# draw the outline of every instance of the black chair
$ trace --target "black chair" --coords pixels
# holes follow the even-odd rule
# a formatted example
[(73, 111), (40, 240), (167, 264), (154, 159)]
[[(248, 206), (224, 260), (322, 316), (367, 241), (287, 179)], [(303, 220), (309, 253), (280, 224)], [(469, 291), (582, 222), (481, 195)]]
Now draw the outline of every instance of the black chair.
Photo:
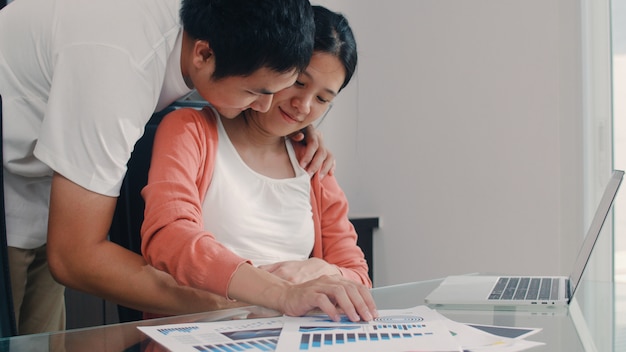
[[(121, 188), (109, 235), (111, 241), (138, 254), (141, 254), (141, 242), (140, 231), (144, 216), (145, 203), (140, 193), (143, 188), (147, 183), (148, 171), (150, 166), (154, 136), (158, 125), (165, 115), (181, 107), (201, 108), (207, 103), (200, 101), (178, 101), (158, 113), (153, 114), (146, 126), (143, 135), (136, 143), (127, 165), (127, 172)], [(118, 305), (118, 313), (120, 322), (142, 320), (142, 312), (124, 306)]]
[[(145, 203), (140, 193), (143, 187), (147, 184), (148, 170), (150, 166), (154, 136), (158, 125), (164, 116), (176, 108), (169, 107), (153, 115), (147, 124), (143, 135), (136, 143), (127, 166), (127, 172), (121, 188), (109, 235), (110, 241), (141, 255), (141, 242), (140, 231), (144, 216)], [(142, 320), (142, 312), (124, 306), (118, 305), (118, 313), (120, 322)]]
[[(12, 294), (8, 261), (5, 211), (4, 202), (3, 167), (0, 171), (0, 220), (0, 290), (2, 297), (0, 304), (0, 337), (7, 337), (16, 335), (17, 331), (12, 298)], [(2, 134), (2, 99), (0, 95), (0, 137)], [(0, 155), (3, 155), (2, 143), (0, 143)]]
[(363, 252), (369, 268), (368, 275), (373, 284), (374, 281), (374, 274), (373, 270), (374, 266), (373, 255), (373, 238), (374, 230), (379, 227), (379, 217), (356, 217), (349, 219), (353, 225), (358, 236), (357, 240), (357, 244)]

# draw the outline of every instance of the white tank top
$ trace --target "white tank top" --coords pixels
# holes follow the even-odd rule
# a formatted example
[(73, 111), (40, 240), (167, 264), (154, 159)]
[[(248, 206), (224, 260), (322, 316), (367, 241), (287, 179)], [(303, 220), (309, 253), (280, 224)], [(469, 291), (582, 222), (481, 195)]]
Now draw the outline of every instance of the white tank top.
[(290, 141), (285, 141), (288, 153), (297, 177), (285, 179), (274, 179), (260, 174), (249, 168), (241, 158), (228, 136), (218, 117), (218, 149), (212, 179), (203, 204), (203, 217), (205, 229), (215, 235), (216, 239), (239, 256), (251, 260), (255, 266), (290, 260), (303, 260), (309, 258), (314, 242), (314, 229), (310, 198), (310, 176), (299, 165)]

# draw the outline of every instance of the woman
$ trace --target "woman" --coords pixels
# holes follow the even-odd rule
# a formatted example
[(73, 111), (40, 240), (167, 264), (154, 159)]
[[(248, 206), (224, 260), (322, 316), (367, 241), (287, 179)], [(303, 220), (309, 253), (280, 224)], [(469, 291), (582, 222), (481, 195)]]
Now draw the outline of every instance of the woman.
[(213, 292), (225, 298), (268, 307), (289, 315), (302, 315), (318, 307), (336, 321), (341, 310), (353, 321), (373, 319), (377, 313), (369, 290), (371, 284), (363, 254), (356, 242), (356, 234), (347, 217), (348, 207), (346, 199), (333, 176), (311, 178), (299, 165), (290, 140), (285, 137), (307, 126), (324, 115), (335, 97), (350, 81), (357, 62), (356, 44), (347, 20), (341, 15), (314, 5), (316, 28), (314, 53), (308, 66), (299, 76), (294, 86), (277, 93), (267, 114), (249, 110), (232, 119), (220, 116), (210, 106), (201, 110), (183, 109), (173, 112), (162, 121), (157, 132), (148, 183), (142, 193), (146, 201), (145, 221), (142, 230), (142, 250), (147, 261), (158, 269), (168, 272), (182, 285)]

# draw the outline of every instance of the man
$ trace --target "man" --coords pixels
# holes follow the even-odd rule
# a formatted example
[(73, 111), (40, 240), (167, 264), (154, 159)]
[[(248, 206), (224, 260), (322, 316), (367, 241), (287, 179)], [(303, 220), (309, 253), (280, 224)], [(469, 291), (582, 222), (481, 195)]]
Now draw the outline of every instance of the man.
[[(156, 0), (18, 0), (7, 5), (0, 13), (0, 94), (3, 98), (5, 195), (9, 254), (15, 309), (20, 334), (64, 329), (64, 288), (55, 281), (132, 308), (164, 314), (179, 314), (211, 309), (206, 293), (178, 286), (170, 276), (147, 265), (142, 257), (108, 241), (107, 235), (130, 153), (150, 116), (195, 89), (225, 116), (234, 116), (244, 109), (267, 111), (274, 93), (293, 84), (299, 71), (306, 67), (312, 51), (313, 21), (308, 0), (182, 0)], [(324, 163), (321, 173), (329, 171), (333, 162), (323, 148), (317, 150), (320, 140), (313, 134), (299, 160), (313, 173)]]

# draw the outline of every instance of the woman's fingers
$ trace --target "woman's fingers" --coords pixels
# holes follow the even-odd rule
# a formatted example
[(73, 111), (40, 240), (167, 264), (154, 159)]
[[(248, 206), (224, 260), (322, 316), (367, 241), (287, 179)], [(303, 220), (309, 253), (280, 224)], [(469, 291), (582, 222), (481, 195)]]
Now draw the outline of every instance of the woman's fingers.
[(342, 278), (337, 276), (323, 276), (317, 279), (309, 281), (299, 285), (292, 286), (284, 302), (284, 313), (288, 315), (297, 316), (303, 315), (314, 309), (319, 309), (328, 315), (332, 320), (336, 321), (340, 320), (341, 313), (345, 314), (351, 321), (370, 321), (378, 315), (375, 303), (368, 288), (363, 285)]

